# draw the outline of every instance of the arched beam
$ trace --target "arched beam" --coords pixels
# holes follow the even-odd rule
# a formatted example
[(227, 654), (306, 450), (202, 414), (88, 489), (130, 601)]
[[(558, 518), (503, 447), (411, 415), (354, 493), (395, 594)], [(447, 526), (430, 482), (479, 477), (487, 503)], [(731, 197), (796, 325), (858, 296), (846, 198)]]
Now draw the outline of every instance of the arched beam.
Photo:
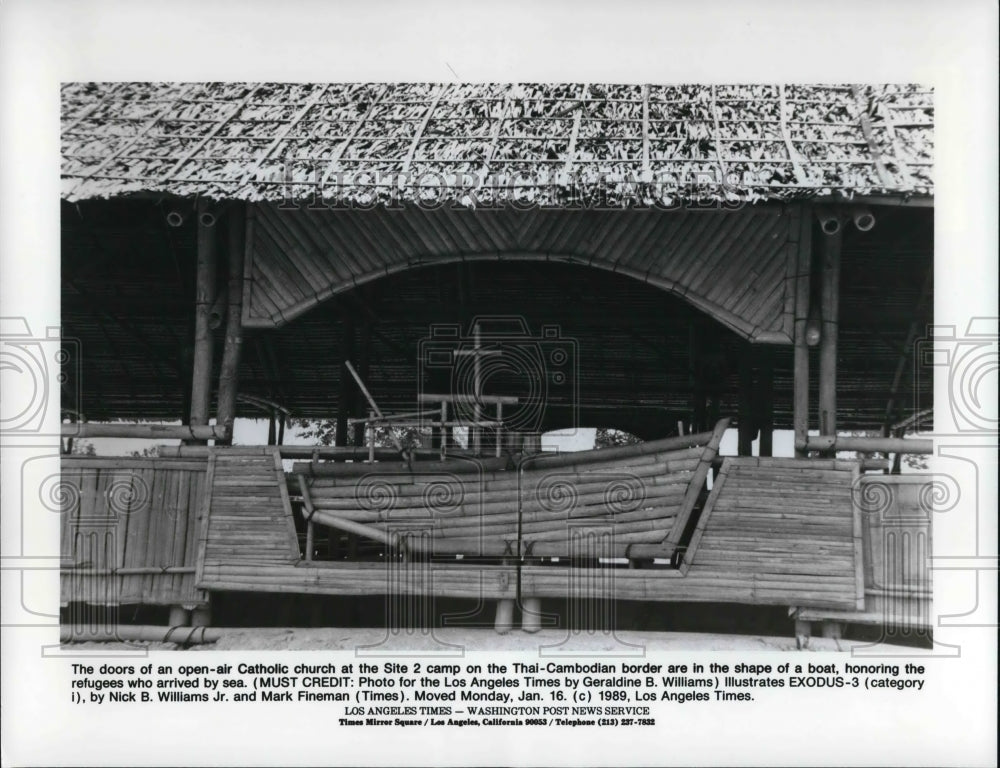
[[(757, 343), (792, 344), (797, 267), (795, 249), (802, 212), (800, 205), (753, 207), (733, 212), (704, 211), (699, 213), (530, 211), (526, 212), (383, 211), (285, 212), (260, 205), (254, 217), (254, 241), (248, 258), (245, 324), (249, 327), (280, 327), (326, 300), (358, 286), (397, 273), (423, 267), (466, 262), (551, 262), (584, 266), (618, 273), (678, 296), (744, 338)], [(537, 224), (526, 233), (523, 224)]]

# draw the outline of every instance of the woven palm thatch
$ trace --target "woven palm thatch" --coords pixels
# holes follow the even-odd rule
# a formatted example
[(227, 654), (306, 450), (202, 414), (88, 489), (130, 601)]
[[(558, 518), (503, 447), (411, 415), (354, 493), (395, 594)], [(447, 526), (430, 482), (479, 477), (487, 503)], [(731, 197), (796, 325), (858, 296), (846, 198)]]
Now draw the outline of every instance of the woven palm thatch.
[(255, 201), (293, 198), (329, 202), (457, 201), (468, 206), (510, 201), (551, 206), (577, 203), (601, 190), (604, 202), (670, 204), (686, 200), (745, 201), (821, 196), (932, 195), (933, 103), (931, 90), (915, 85), (735, 85), (453, 84), (71, 83), (62, 87), (63, 197), (70, 201), (143, 192)]

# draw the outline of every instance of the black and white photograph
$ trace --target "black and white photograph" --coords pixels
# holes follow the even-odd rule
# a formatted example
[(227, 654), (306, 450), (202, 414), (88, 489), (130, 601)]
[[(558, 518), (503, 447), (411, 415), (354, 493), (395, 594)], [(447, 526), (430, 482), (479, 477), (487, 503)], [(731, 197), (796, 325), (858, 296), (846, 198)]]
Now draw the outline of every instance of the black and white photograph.
[[(457, 628), (571, 632), (686, 628), (785, 635), (804, 646), (815, 624), (833, 640), (858, 624), (863, 639), (929, 644), (932, 477), (916, 473), (931, 443), (912, 438), (933, 427), (932, 369), (911, 364), (910, 351), (933, 316), (933, 90), (924, 85), (842, 85), (73, 83), (63, 86), (62, 329), (76, 347), (64, 348), (64, 458), (58, 491), (63, 532), (65, 635), (85, 641), (95, 625), (86, 606), (116, 607), (120, 618), (97, 629), (125, 639), (167, 642), (219, 637), (215, 625), (333, 626), (386, 619), (389, 631), (424, 629), (440, 645)], [(124, 458), (113, 440), (152, 439)], [(121, 613), (151, 617), (133, 628)]]
[[(386, 15), (344, 4), (247, 7), (259, 49), (239, 39), (239, 5), (209, 3), (187, 48), (157, 32), (150, 51), (196, 51), (199, 63), (131, 60), (155, 11), (146, 6), (116, 40), (118, 69), (94, 65), (95, 47), (55, 54), (44, 81), (46, 159), (5, 175), (3, 353), (4, 713), (24, 722), (26, 689), (55, 697), (72, 734), (128, 728), (116, 755), (34, 721), (31, 741), (3, 727), (5, 762), (76, 764), (623, 764), (893, 764), (995, 764), (995, 695), (964, 688), (996, 676), (996, 233), (996, 144), (977, 160), (982, 190), (955, 178), (967, 148), (949, 126), (969, 111), (994, 115), (965, 141), (996, 135), (996, 88), (974, 106), (956, 105), (955, 79), (917, 65), (817, 67), (742, 65), (753, 44), (710, 71), (669, 65), (685, 26), (754, 24), (679, 13), (667, 49), (605, 67), (548, 51), (522, 63), (498, 40), (534, 20), (520, 6), (472, 14), (480, 31), (378, 2)], [(324, 36), (311, 19), (349, 50), (365, 50), (361, 28), (403, 41), (388, 64), (294, 43)], [(74, 39), (72, 19), (98, 22), (119, 6), (43, 4), (61, 39)], [(962, 703), (969, 738), (958, 751), (928, 746)], [(28, 230), (12, 214), (13, 178), (43, 177), (17, 204), (48, 217)], [(626, 3), (619, 24), (669, 23), (662, 9)], [(570, 7), (557, 2), (537, 16), (539, 40)], [(610, 47), (588, 50), (627, 58), (632, 49), (606, 27)], [(473, 62), (475, 33), (502, 62)], [(759, 4), (781, 30), (792, 5)], [(997, 10), (969, 1), (957, 15), (985, 19)], [(5, 103), (4, 131), (31, 142)], [(4, 14), (27, 30), (31, 14), (18, 2)], [(996, 53), (996, 34), (975, 50), (975, 63)], [(450, 28), (436, 50), (417, 32)], [(902, 5), (885, 3), (877, 27), (901, 15)], [(847, 2), (840, 25), (864, 25)], [(193, 46), (216, 40), (234, 59)], [(734, 738), (714, 745), (709, 720)], [(28, 679), (14, 653), (43, 670)], [(584, 17), (611, 17), (585, 2)]]

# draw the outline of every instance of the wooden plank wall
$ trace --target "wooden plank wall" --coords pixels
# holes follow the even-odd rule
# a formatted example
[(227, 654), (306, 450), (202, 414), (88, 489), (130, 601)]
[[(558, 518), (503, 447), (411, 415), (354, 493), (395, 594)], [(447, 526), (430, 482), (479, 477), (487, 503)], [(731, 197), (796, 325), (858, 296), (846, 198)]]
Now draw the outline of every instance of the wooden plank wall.
[(598, 583), (598, 594), (586, 591), (593, 583), (576, 569), (526, 565), (522, 570), (522, 595), (533, 597), (700, 601), (856, 609), (862, 600), (860, 529), (852, 499), (852, 485), (859, 472), (856, 462), (757, 458), (727, 458), (714, 485), (686, 559), (686, 570), (652, 569), (617, 570)]
[(62, 461), (59, 499), (61, 503), (61, 601), (113, 605), (134, 603), (164, 605), (180, 604), (190, 606), (205, 603), (205, 595), (195, 587), (195, 568), (197, 545), (197, 513), (205, 488), (206, 463), (202, 460), (135, 458), (105, 458), (65, 456)]

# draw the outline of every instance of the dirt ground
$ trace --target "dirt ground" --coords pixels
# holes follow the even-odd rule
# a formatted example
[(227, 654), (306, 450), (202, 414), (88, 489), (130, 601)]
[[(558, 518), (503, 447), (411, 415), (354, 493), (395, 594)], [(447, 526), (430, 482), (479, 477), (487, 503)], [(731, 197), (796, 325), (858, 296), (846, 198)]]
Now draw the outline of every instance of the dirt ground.
[[(641, 654), (643, 648), (649, 651), (798, 651), (796, 638), (725, 634), (623, 631), (612, 635), (601, 633), (580, 633), (569, 636), (565, 631), (547, 630), (532, 634), (517, 630), (502, 636), (491, 629), (441, 629), (431, 633), (415, 632), (390, 635), (383, 629), (333, 628), (235, 628), (226, 630), (218, 642), (189, 646), (193, 651), (306, 650), (353, 650), (359, 647), (367, 647), (380, 654), (406, 651), (447, 652), (462, 649), (472, 651), (530, 651), (545, 648), (545, 653), (553, 655), (620, 651), (624, 655)], [(867, 641), (811, 637), (804, 652), (848, 651), (855, 646), (871, 646)], [(151, 650), (179, 650), (183, 647), (172, 643), (137, 642), (133, 643), (76, 643), (71, 646), (77, 649), (145, 648)]]

